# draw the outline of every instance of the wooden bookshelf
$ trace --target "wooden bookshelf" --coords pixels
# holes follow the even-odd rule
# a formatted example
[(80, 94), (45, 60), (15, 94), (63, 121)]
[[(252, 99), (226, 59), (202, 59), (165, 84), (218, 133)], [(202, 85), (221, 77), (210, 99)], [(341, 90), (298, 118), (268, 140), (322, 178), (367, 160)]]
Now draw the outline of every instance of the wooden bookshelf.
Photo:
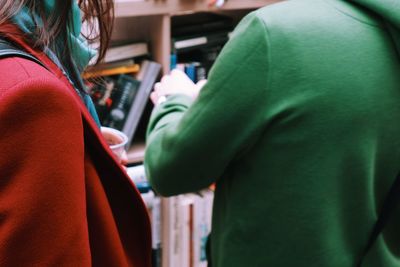
[[(249, 12), (266, 5), (281, 1), (282, 0), (227, 0), (223, 6), (218, 8), (208, 6), (208, 0), (115, 0), (115, 14), (116, 18), (114, 30), (112, 38), (115, 41), (148, 42), (153, 59), (162, 64), (162, 74), (168, 73), (170, 69), (171, 37), (171, 19), (176, 16), (206, 11), (228, 15), (234, 18), (238, 21)], [(143, 141), (134, 141), (133, 145), (128, 150), (128, 160), (129, 164), (138, 164), (143, 162), (145, 146)]]
[(116, 0), (115, 5), (116, 17), (127, 17), (140, 16), (159, 15), (163, 14), (174, 15), (182, 13), (205, 11), (233, 10), (244, 9), (254, 9), (259, 8), (272, 3), (280, 1), (278, 0), (227, 0), (225, 4), (221, 7), (210, 7), (207, 0)]
[(169, 68), (171, 47), (171, 36), (170, 32), (171, 26), (171, 18), (178, 15), (187, 14), (205, 11), (228, 14), (235, 17), (243, 15), (243, 10), (246, 13), (252, 10), (280, 1), (281, 0), (227, 0), (225, 4), (220, 8), (207, 6), (208, 0), (116, 0), (115, 5), (116, 23), (113, 35), (113, 39), (120, 40), (146, 41), (150, 43), (150, 49), (155, 61), (161, 63), (163, 68), (162, 74), (169, 72)]
[(163, 14), (167, 14), (169, 7), (166, 0), (152, 0), (148, 1), (144, 0), (115, 0), (115, 17), (122, 17), (145, 16)]

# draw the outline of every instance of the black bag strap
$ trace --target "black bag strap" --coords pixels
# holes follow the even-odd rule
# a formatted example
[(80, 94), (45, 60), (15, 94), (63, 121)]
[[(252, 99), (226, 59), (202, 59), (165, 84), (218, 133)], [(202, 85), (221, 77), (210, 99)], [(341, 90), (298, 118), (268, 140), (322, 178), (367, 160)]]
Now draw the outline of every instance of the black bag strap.
[(384, 202), (380, 213), (376, 223), (373, 229), (367, 244), (365, 248), (357, 265), (357, 267), (361, 267), (364, 259), (375, 242), (376, 240), (383, 230), (396, 209), (400, 201), (400, 172), (396, 177), (396, 178), (387, 195)]
[(0, 59), (10, 57), (19, 57), (27, 59), (32, 61), (40, 65), (46, 69), (49, 70), (40, 60), (24, 51), (8, 41), (2, 38), (0, 38)]

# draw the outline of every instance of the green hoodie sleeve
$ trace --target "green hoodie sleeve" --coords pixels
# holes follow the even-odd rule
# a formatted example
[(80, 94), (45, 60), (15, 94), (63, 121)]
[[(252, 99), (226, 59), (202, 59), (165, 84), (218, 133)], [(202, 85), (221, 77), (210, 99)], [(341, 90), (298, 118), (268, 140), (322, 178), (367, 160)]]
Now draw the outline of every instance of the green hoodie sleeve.
[(266, 121), (264, 109), (267, 105), (268, 70), (269, 62), (267, 39), (267, 30), (263, 21), (257, 17), (257, 13), (253, 12), (245, 17), (235, 30), (230, 40), (225, 46), (210, 72), (208, 82), (202, 90), (197, 100), (193, 104), (188, 97), (181, 95), (171, 96), (166, 102), (155, 108), (150, 119), (147, 134), (147, 146), (145, 156), (145, 165), (148, 178), (154, 189), (162, 195), (168, 196), (200, 190), (217, 181), (223, 174), (225, 169), (247, 149), (251, 147), (262, 133)]

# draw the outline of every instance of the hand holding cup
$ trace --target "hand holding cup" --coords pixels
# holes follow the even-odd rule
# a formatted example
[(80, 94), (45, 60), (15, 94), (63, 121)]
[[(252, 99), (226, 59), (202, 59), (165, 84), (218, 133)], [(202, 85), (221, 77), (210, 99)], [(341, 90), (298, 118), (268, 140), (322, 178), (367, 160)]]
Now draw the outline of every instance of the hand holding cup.
[(108, 127), (101, 127), (101, 130), (102, 134), (113, 153), (115, 157), (120, 163), (124, 165), (127, 164), (127, 157), (125, 149), (125, 147), (128, 141), (128, 137), (122, 132), (118, 130)]

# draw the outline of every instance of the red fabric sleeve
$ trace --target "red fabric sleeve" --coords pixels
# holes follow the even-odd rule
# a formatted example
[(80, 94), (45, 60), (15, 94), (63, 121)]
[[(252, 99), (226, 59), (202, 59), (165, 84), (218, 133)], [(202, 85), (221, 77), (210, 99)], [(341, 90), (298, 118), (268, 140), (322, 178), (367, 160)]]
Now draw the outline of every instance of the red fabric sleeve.
[(62, 84), (55, 79), (29, 78), (0, 94), (0, 239), (0, 266), (91, 266), (90, 250), (86, 217), (85, 183), (84, 178), (84, 150), (81, 112), (72, 96), (62, 88)]

